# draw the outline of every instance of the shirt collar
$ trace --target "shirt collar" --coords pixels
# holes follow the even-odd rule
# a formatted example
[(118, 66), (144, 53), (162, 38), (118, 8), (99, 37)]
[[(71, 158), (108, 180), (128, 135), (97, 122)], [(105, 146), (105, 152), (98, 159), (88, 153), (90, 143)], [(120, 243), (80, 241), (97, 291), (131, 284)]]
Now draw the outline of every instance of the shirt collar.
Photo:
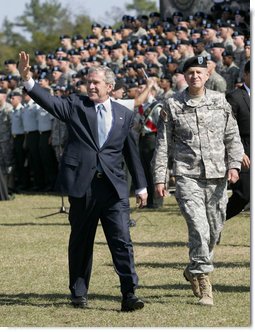
[(109, 97), (107, 100), (102, 103), (95, 103), (95, 107), (97, 110), (97, 106), (100, 104), (103, 104), (105, 108), (106, 112), (107, 111), (111, 110), (111, 100)]
[(244, 82), (244, 86), (249, 96), (250, 96), (250, 89)]

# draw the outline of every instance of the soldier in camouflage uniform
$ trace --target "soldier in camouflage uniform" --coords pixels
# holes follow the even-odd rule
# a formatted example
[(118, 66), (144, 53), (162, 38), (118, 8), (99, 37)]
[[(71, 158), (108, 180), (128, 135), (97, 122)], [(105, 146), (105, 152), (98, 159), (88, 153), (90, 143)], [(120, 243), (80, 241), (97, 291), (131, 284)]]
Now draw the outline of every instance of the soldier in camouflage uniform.
[(13, 190), (14, 184), (13, 170), (14, 164), (13, 139), (11, 133), (11, 113), (13, 108), (11, 104), (6, 101), (7, 95), (7, 91), (3, 89), (0, 89), (0, 166), (4, 181), (5, 181), (6, 187), (10, 187), (8, 188)]
[(234, 184), (238, 179), (244, 152), (235, 118), (233, 117), (231, 107), (226, 100), (224, 94), (206, 89), (204, 85), (209, 76), (205, 57), (192, 57), (185, 62), (183, 69), (188, 88), (184, 91), (177, 93), (166, 101), (158, 123), (158, 129), (157, 142), (153, 162), (155, 190), (160, 197), (166, 196), (166, 189), (165, 184), (170, 151), (173, 155), (173, 172), (176, 178), (176, 198), (181, 211), (187, 221), (189, 240), (189, 254), (190, 262), (184, 271), (184, 278), (191, 283), (194, 295), (200, 298), (199, 305), (213, 305), (212, 289), (208, 274), (213, 271), (213, 250), (223, 226), (226, 215), (227, 193), (227, 181)]

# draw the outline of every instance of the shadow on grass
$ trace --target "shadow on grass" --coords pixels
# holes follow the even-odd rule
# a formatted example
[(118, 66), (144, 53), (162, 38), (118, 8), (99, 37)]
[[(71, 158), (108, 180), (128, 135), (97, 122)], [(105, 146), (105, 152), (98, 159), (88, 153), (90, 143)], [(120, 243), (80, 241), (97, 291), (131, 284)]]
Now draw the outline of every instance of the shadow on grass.
[[(1, 293), (0, 296), (0, 306), (7, 306), (5, 305), (14, 306), (24, 306), (47, 307), (53, 307), (51, 306), (59, 307), (69, 305), (71, 306), (70, 295), (64, 294), (60, 294), (56, 293), (50, 294), (26, 293), (11, 294), (7, 294)], [(121, 300), (121, 296), (115, 296), (104, 294), (93, 294), (93, 293), (88, 296), (89, 300), (109, 301), (113, 301), (120, 302)]]
[[(250, 292), (250, 288), (249, 286), (239, 285), (229, 285), (217, 284), (213, 284), (213, 289), (214, 291), (230, 293), (235, 293)], [(154, 290), (152, 289), (158, 290), (156, 289), (171, 290), (190, 290), (191, 288), (190, 284), (188, 283), (177, 283), (175, 284), (153, 285), (149, 285), (145, 286), (141, 285), (140, 284), (139, 289), (147, 289)], [(174, 296), (178, 296), (176, 295), (176, 294), (171, 295)], [(177, 295), (179, 296), (183, 296), (180, 294)], [(149, 296), (152, 297), (153, 299), (153, 296)]]
[[(174, 262), (165, 263), (149, 262), (137, 262), (136, 265), (138, 267), (160, 268), (165, 269), (163, 268), (180, 269), (184, 269), (187, 265), (186, 263)], [(215, 268), (250, 268), (250, 262), (248, 261), (244, 262), (220, 262), (214, 263)]]
[(0, 226), (12, 227), (23, 226), (69, 226), (69, 224), (68, 222), (64, 223), (46, 223), (30, 222), (26, 222), (24, 223), (1, 223)]
[[(186, 242), (178, 242), (172, 241), (174, 242), (133, 242), (133, 246), (151, 247), (181, 247), (186, 246)], [(100, 245), (107, 245), (107, 243), (105, 242), (99, 241), (95, 241), (95, 244)]]

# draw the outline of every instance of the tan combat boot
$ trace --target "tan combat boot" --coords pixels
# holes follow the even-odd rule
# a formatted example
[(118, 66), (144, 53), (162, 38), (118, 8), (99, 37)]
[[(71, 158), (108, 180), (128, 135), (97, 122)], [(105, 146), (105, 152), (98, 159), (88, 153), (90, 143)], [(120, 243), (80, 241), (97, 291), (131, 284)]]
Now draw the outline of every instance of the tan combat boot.
[(201, 298), (202, 297), (201, 294), (199, 284), (197, 278), (198, 277), (196, 277), (189, 272), (188, 268), (186, 268), (183, 273), (184, 278), (191, 283), (193, 294), (197, 297)]
[(199, 284), (201, 296), (200, 301), (199, 299), (198, 304), (212, 306), (213, 304), (212, 286), (210, 282), (209, 277), (207, 274), (201, 274), (197, 276), (197, 279)]

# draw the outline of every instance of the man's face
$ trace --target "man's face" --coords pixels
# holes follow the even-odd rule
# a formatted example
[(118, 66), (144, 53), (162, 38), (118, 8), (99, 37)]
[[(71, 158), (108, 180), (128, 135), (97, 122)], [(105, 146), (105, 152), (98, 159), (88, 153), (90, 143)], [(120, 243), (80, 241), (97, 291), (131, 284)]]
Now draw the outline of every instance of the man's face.
[(113, 87), (112, 84), (110, 84), (105, 82), (105, 77), (103, 72), (91, 72), (87, 77), (87, 88), (88, 96), (93, 102), (98, 103), (103, 102), (108, 99), (110, 91), (111, 91)]
[(209, 77), (208, 70), (207, 68), (199, 67), (190, 67), (185, 73), (184, 75), (185, 79), (186, 80), (189, 87), (195, 89), (199, 89), (203, 88), (205, 84)]

